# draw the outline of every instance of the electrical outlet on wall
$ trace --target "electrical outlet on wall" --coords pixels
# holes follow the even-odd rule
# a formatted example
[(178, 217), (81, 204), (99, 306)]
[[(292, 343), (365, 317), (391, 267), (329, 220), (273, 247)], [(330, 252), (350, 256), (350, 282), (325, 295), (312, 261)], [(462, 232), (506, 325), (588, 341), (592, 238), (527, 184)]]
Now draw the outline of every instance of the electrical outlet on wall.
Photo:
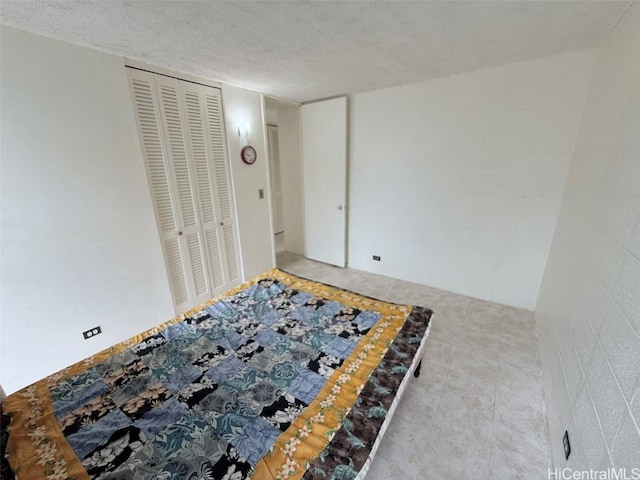
[(571, 452), (571, 448), (570, 444), (568, 431), (565, 431), (563, 438), (563, 444), (565, 456), (565, 458), (567, 461), (569, 457)]
[(83, 335), (84, 339), (88, 339), (92, 337), (101, 333), (101, 328), (102, 327), (98, 326), (83, 332)]
[(381, 257), (377, 255), (373, 255), (373, 260), (376, 261), (381, 261)]

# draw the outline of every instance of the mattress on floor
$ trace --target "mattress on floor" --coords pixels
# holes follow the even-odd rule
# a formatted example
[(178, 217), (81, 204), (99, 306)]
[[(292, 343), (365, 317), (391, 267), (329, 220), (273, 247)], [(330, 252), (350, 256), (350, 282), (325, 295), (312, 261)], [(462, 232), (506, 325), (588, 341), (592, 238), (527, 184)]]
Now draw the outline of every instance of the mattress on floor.
[(9, 396), (2, 407), (12, 418), (7, 446), (8, 460), (19, 478), (180, 479), (314, 479), (351, 479), (364, 477), (400, 397), (422, 354), (432, 315), (430, 309), (387, 303), (307, 280), (274, 269), (182, 316), (99, 353)]

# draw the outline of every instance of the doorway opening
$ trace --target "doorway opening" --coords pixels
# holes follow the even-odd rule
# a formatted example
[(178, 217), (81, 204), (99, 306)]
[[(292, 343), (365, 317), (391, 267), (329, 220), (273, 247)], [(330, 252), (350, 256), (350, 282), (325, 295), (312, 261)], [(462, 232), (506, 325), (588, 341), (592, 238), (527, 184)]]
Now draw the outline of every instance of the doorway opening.
[(296, 258), (304, 255), (304, 211), (302, 167), (300, 137), (300, 109), (299, 105), (276, 99), (265, 97), (265, 104), (266, 125), (270, 164), (269, 172), (270, 176), (273, 232), (275, 236), (274, 246), (277, 266), (283, 268)]

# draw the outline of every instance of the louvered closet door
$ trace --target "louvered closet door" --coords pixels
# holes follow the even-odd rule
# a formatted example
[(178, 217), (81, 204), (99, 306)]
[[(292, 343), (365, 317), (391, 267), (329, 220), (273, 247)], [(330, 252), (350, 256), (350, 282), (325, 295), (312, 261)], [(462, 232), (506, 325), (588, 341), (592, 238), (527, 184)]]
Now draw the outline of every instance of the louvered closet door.
[(226, 284), (240, 281), (235, 226), (232, 204), (230, 177), (224, 140), (225, 136), (223, 120), (220, 90), (186, 82), (180, 82), (187, 121), (189, 151), (193, 160), (195, 183), (202, 225), (203, 239), (213, 293), (221, 293), (228, 288)]
[[(232, 212), (231, 191), (225, 146), (219, 90), (133, 69), (127, 69), (144, 157), (174, 303), (177, 314), (186, 310), (239, 283), (239, 273), (235, 223)], [(209, 96), (217, 100), (217, 109), (209, 107)]]
[[(236, 223), (233, 214), (232, 195), (229, 166), (224, 138), (225, 134), (220, 90), (193, 85), (200, 88), (200, 100), (203, 111), (205, 130), (205, 144), (212, 162), (208, 163), (210, 176), (214, 179), (211, 183), (217, 200), (215, 207), (217, 225), (216, 237), (207, 237), (207, 244), (214, 247), (217, 241), (225, 247), (219, 250), (224, 253), (221, 260), (227, 281), (232, 283), (240, 281), (238, 246), (236, 242)], [(212, 265), (212, 271), (217, 272), (216, 268)]]

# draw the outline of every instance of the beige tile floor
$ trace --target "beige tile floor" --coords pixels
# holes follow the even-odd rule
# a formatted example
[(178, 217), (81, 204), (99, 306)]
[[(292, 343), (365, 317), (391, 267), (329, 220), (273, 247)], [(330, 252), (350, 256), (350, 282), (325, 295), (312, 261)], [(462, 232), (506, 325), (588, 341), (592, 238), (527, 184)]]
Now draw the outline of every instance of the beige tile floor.
[(342, 269), (309, 260), (283, 251), (280, 237), (277, 256), (278, 267), (291, 273), (348, 289), (384, 300), (431, 307), (435, 313), (431, 333), (426, 345), (421, 376), (410, 383), (367, 475), (367, 480), (416, 479), (424, 480), (451, 479), (547, 479), (548, 444), (540, 366), (533, 315), (529, 312), (349, 268)]

